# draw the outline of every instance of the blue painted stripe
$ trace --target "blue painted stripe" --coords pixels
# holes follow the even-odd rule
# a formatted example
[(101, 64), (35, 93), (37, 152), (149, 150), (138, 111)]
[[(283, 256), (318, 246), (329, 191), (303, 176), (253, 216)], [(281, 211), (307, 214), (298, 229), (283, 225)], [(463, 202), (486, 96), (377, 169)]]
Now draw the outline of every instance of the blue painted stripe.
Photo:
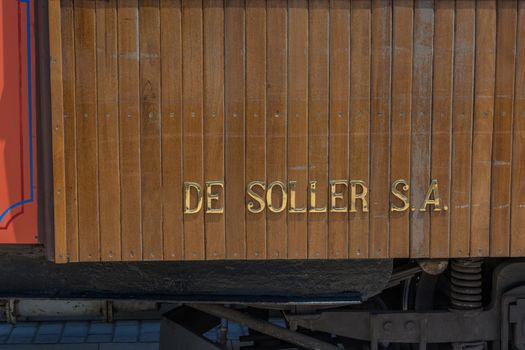
[(10, 211), (25, 204), (32, 203), (34, 200), (34, 160), (33, 137), (33, 120), (32, 73), (32, 69), (31, 58), (32, 54), (31, 47), (31, 11), (30, 0), (19, 0), (19, 2), (26, 4), (26, 37), (28, 77), (28, 115), (29, 139), (28, 137), (29, 145), (29, 167), (30, 189), (30, 194), (29, 198), (13, 204), (0, 214), (0, 222), (5, 218)]

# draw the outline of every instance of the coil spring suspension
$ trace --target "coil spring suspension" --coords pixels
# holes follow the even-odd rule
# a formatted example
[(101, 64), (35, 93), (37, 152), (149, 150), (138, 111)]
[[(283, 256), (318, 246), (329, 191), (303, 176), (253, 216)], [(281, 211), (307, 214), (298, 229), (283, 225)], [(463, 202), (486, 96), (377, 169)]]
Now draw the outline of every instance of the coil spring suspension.
[(476, 310), (482, 308), (482, 259), (459, 259), (452, 261), (451, 267), (451, 308), (458, 310)]

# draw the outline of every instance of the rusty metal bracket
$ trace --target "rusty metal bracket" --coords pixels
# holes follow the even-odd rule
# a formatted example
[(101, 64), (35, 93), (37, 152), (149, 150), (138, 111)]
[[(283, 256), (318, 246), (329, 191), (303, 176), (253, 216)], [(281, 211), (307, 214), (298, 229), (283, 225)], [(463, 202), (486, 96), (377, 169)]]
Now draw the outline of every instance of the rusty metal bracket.
[(332, 310), (310, 315), (286, 315), (291, 329), (303, 328), (371, 342), (371, 350), (377, 349), (379, 343), (415, 343), (420, 345), (420, 349), (424, 349), (428, 343), (453, 343), (456, 348), (482, 348), (489, 342), (499, 342), (501, 350), (507, 350), (512, 342), (517, 349), (525, 349), (525, 269), (525, 261), (504, 262), (494, 271), (491, 303), (483, 310), (427, 312), (377, 312), (342, 310)]

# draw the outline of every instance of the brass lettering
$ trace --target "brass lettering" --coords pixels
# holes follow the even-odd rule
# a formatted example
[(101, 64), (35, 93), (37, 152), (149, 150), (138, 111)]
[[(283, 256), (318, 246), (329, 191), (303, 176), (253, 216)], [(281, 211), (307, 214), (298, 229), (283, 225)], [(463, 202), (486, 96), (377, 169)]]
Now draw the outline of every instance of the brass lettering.
[[(271, 212), (275, 213), (279, 213), (285, 210), (287, 206), (287, 193), (286, 186), (283, 182), (279, 181), (274, 181), (268, 186), (267, 195), (266, 193), (267, 198), (267, 202), (268, 208)], [(281, 191), (281, 205), (280, 207), (276, 207), (274, 206), (272, 196), (273, 198), (273, 189), (276, 187), (280, 187)]]
[(289, 181), (288, 186), (290, 194), (289, 193), (290, 199), (290, 205), (289, 212), (292, 213), (303, 213), (307, 212), (305, 207), (301, 208), (297, 208), (296, 203), (296, 187), (297, 181)]
[(348, 181), (346, 180), (331, 180), (330, 183), (330, 196), (331, 200), (330, 209), (331, 212), (346, 212), (348, 209), (347, 205), (340, 207), (337, 206), (337, 201), (339, 200), (343, 200), (344, 198), (344, 193), (342, 192), (337, 192), (337, 186), (344, 186), (345, 190), (348, 186)]
[(323, 213), (327, 212), (327, 207), (319, 207), (319, 209), (316, 205), (316, 191), (317, 181), (311, 181), (309, 182), (310, 192), (310, 207), (309, 212), (312, 213)]
[(435, 179), (433, 179), (426, 194), (425, 199), (423, 206), (418, 210), (423, 212), (426, 211), (427, 206), (431, 205), (435, 206), (434, 207), (433, 211), (441, 211), (441, 200), (439, 195), (438, 186), (438, 181)]
[(248, 211), (252, 213), (260, 213), (265, 209), (265, 205), (266, 205), (263, 198), (256, 192), (254, 190), (255, 187), (260, 187), (263, 191), (267, 190), (264, 182), (260, 181), (253, 181), (248, 184), (248, 187), (247, 192), (250, 197), (258, 203), (258, 207), (256, 207), (256, 205), (253, 201), (248, 202), (247, 207)]
[[(201, 186), (197, 183), (193, 182), (184, 182), (184, 201), (185, 205), (184, 212), (186, 214), (194, 214), (199, 212), (202, 210), (203, 202), (203, 198)], [(196, 192), (197, 198), (196, 206), (192, 208), (192, 200), (191, 192), (192, 194), (192, 189)]]
[[(410, 205), (409, 202), (408, 193), (409, 189), (409, 185), (406, 180), (400, 179), (393, 182), (391, 191), (393, 195), (403, 203), (403, 206), (398, 206), (392, 202), (391, 207), (391, 212), (402, 212), (408, 210)], [(402, 191), (398, 188), (400, 184)], [(405, 193), (401, 192), (404, 191)]]
[(214, 186), (220, 188), (223, 192), (224, 186), (224, 185), (222, 181), (209, 181), (207, 182), (206, 183), (206, 199), (207, 203), (206, 208), (206, 213), (215, 214), (222, 214), (224, 211), (224, 207), (214, 208), (213, 207), (213, 201), (219, 201), (219, 193), (214, 193), (213, 190)]
[[(368, 202), (366, 198), (368, 193), (368, 189), (364, 181), (360, 180), (350, 180), (351, 190), (351, 199), (350, 212), (357, 212), (356, 205), (357, 199), (361, 200), (362, 212), (368, 212)], [(357, 191), (357, 187), (360, 187), (361, 189), (359, 193)]]

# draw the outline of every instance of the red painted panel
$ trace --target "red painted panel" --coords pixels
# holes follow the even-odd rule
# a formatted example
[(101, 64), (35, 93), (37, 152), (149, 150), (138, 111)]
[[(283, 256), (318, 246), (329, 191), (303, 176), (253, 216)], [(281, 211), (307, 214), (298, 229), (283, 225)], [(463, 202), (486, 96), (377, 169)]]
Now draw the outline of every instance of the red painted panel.
[(36, 176), (36, 140), (35, 136), (36, 118), (34, 110), (34, 56), (32, 0), (1, 0), (0, 5), (0, 243), (37, 243), (37, 199)]

